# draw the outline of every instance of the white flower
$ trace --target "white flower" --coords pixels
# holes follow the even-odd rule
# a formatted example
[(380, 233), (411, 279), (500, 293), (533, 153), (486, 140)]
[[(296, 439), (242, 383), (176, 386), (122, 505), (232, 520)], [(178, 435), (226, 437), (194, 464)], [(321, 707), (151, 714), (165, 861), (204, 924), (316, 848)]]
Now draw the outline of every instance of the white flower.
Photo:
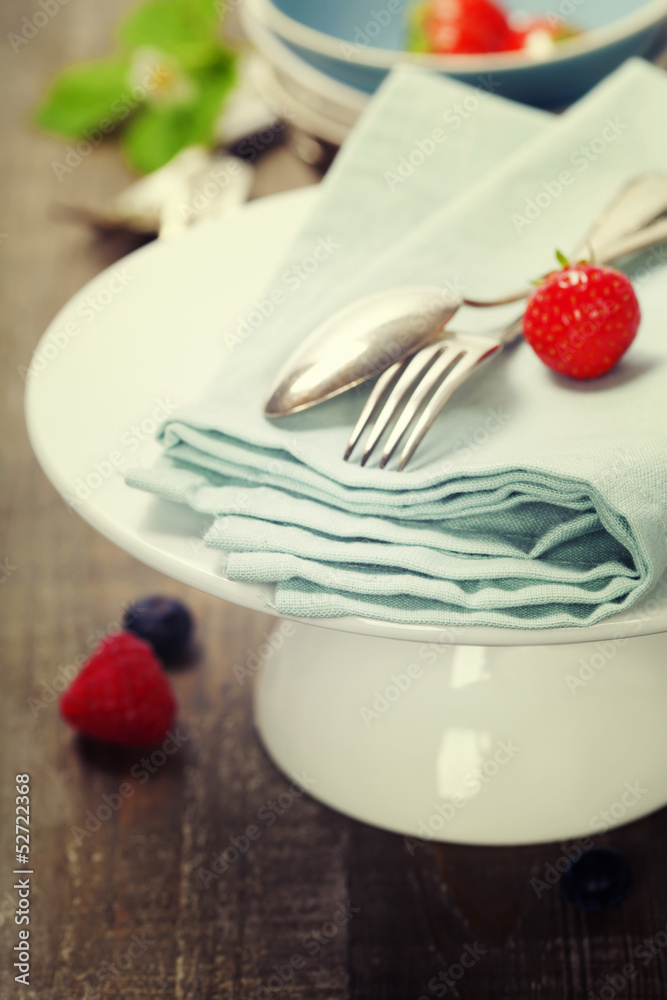
[(182, 69), (174, 57), (155, 48), (145, 46), (137, 49), (133, 56), (129, 76), (130, 87), (145, 91), (145, 99), (149, 104), (165, 106), (183, 105), (191, 102), (195, 96), (197, 91), (195, 83)]

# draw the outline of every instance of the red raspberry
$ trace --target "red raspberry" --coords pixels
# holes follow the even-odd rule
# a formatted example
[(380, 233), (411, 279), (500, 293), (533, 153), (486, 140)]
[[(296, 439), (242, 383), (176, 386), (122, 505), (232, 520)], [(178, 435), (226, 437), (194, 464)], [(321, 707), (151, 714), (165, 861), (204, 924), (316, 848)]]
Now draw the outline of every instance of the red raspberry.
[(577, 379), (598, 378), (614, 367), (635, 339), (641, 320), (641, 310), (630, 279), (615, 269), (586, 263), (567, 266), (547, 276), (530, 299), (524, 317), (524, 336), (541, 360), (558, 373)]
[(175, 718), (176, 704), (171, 688), (150, 646), (132, 634), (122, 632), (105, 638), (60, 699), (60, 712), (64, 719), (76, 729), (87, 736), (117, 744), (143, 746), (162, 741)]

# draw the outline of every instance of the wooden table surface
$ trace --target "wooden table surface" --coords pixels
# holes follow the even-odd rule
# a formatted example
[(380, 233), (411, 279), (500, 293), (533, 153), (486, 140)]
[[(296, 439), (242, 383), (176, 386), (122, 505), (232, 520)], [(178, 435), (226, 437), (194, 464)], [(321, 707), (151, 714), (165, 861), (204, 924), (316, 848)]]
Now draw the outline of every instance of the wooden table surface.
[[(3, 409), (0, 559), (1, 658), (0, 997), (69, 1000), (121, 997), (130, 1000), (256, 1000), (278, 995), (285, 1000), (407, 1000), (448, 996), (473, 1000), (667, 997), (667, 947), (634, 951), (667, 926), (667, 810), (604, 837), (631, 861), (636, 885), (626, 904), (605, 915), (587, 915), (571, 907), (557, 885), (538, 896), (530, 882), (563, 855), (563, 844), (498, 850), (432, 844), (409, 852), (402, 837), (360, 825), (301, 795), (222, 875), (208, 878), (215, 860), (289, 785), (259, 747), (251, 721), (251, 683), (238, 684), (232, 668), (263, 642), (273, 620), (200, 594), (159, 575), (120, 551), (71, 512), (36, 464), (24, 430), (22, 369), (49, 320), (77, 289), (125, 250), (117, 242), (96, 240), (85, 228), (62, 220), (57, 207), (69, 201), (102, 202), (131, 179), (112, 144), (95, 152), (60, 183), (51, 164), (63, 156), (63, 144), (32, 131), (28, 116), (48, 80), (61, 64), (105, 52), (112, 26), (127, 0), (70, 0), (16, 53), (5, 40), (39, 4), (6, 0), (2, 4), (0, 246), (2, 298), (0, 347)], [(120, 619), (123, 604), (140, 595), (163, 592), (184, 598), (196, 614), (203, 653), (198, 663), (173, 675), (184, 742), (150, 777), (137, 764), (136, 755), (97, 750), (78, 741), (59, 718), (54, 699), (68, 668)], [(15, 774), (31, 775), (30, 986), (15, 983), (14, 816)], [(263, 162), (257, 195), (314, 181), (313, 175), (283, 150)], [(460, 979), (460, 957), (476, 956)], [(453, 979), (433, 980), (453, 967)]]

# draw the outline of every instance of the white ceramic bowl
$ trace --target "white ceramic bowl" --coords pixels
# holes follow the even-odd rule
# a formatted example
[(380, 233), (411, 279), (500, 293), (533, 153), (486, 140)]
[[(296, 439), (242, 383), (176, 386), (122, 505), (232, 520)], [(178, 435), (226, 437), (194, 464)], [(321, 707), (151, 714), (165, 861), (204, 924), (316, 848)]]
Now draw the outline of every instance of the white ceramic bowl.
[(246, 4), (240, 9), (244, 31), (262, 58), (252, 62), (250, 72), (256, 88), (275, 113), (288, 122), (311, 134), (339, 146), (358, 119), (369, 100), (368, 94), (334, 79), (311, 65), (294, 52), (288, 45), (266, 27), (252, 4)]

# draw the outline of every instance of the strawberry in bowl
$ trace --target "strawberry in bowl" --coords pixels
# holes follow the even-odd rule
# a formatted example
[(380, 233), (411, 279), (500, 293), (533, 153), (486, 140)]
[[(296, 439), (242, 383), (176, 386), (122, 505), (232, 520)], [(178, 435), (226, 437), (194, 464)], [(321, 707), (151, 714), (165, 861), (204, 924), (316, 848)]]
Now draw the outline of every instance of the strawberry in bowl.
[(526, 16), (511, 18), (502, 5), (492, 0), (421, 0), (411, 7), (409, 14), (409, 35), (408, 50), (416, 52), (447, 55), (481, 54), (523, 51), (538, 58), (547, 55), (556, 43), (579, 34), (578, 30), (560, 18), (543, 16), (538, 17)]

